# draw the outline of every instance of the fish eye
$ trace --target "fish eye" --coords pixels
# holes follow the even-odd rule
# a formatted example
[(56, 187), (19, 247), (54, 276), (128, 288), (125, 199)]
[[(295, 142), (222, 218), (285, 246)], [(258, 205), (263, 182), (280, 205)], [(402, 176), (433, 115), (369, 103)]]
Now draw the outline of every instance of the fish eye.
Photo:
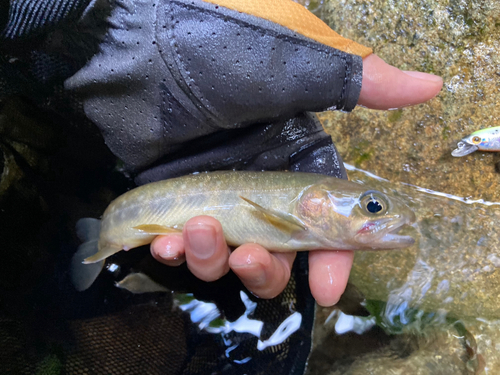
[(475, 144), (477, 144), (481, 143), (481, 138), (479, 136), (475, 136), (472, 138), (472, 142)]
[(383, 195), (379, 192), (375, 191), (367, 191), (362, 195), (360, 199), (360, 203), (364, 211), (369, 215), (381, 215), (386, 213), (388, 205), (386, 200)]

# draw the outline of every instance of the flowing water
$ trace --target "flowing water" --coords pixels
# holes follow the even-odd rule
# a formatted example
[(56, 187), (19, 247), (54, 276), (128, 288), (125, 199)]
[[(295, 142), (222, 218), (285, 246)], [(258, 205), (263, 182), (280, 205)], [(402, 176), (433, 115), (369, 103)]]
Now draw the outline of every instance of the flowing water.
[[(497, 229), (500, 224), (500, 202), (467, 199), (403, 183), (391, 182), (348, 165), (351, 179), (382, 191), (401, 195), (417, 215), (417, 223), (409, 230), (418, 240), (411, 248), (401, 251), (357, 252), (351, 274), (350, 281), (366, 300), (362, 302), (370, 315), (363, 317), (345, 314), (336, 309), (324, 309), (320, 312), (317, 328), (317, 345), (328, 345), (329, 335), (323, 331), (340, 334), (351, 333), (351, 337), (344, 340), (359, 340), (352, 334), (363, 335), (375, 325), (384, 329), (389, 346), (383, 345), (384, 338), (365, 353), (353, 347), (351, 364), (341, 367), (337, 358), (328, 361), (338, 373), (383, 374), (398, 370), (421, 374), (470, 374), (484, 370), (488, 373), (497, 373), (500, 365), (495, 345), (500, 337), (497, 327), (500, 322), (500, 313), (497, 297), (500, 293), (500, 259), (498, 252), (500, 247)], [(389, 345), (393, 340), (405, 342), (404, 354)], [(330, 348), (333, 352), (339, 343), (335, 341)], [(407, 348), (411, 342), (415, 348)]]

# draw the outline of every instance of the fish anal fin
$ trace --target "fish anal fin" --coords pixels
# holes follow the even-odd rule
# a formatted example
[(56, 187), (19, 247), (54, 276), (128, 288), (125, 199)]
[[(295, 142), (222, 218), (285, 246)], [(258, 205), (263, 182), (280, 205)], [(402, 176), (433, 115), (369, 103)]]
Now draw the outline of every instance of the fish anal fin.
[(258, 204), (242, 196), (238, 196), (243, 200), (252, 206), (257, 210), (262, 213), (271, 224), (278, 228), (287, 230), (292, 232), (301, 231), (307, 231), (307, 228), (297, 219), (292, 216), (282, 214), (283, 213), (272, 210), (265, 208)]
[(157, 224), (143, 224), (133, 227), (133, 228), (146, 234), (155, 235), (163, 235), (175, 233), (179, 233), (182, 231), (181, 230), (174, 228)]
[(83, 264), (89, 264), (98, 262), (107, 258), (112, 255), (113, 255), (122, 250), (122, 248), (110, 246), (109, 246), (101, 248), (98, 252), (91, 256), (86, 258), (83, 260)]

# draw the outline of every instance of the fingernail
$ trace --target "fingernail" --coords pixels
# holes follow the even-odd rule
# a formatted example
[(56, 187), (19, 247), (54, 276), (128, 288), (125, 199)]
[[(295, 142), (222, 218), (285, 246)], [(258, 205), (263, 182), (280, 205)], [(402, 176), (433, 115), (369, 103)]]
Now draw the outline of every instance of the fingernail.
[(175, 260), (179, 258), (179, 252), (170, 242), (158, 252), (158, 254), (162, 259), (169, 260)]
[(433, 82), (442, 82), (442, 78), (436, 75), (422, 72), (414, 71), (402, 71), (406, 74), (412, 77), (416, 78)]
[(198, 224), (196, 225), (190, 225), (186, 227), (187, 239), (189, 249), (193, 255), (200, 259), (207, 259), (211, 257), (215, 253), (216, 249), (216, 231), (214, 227), (210, 225), (202, 224)]
[(168, 261), (177, 260), (181, 258), (183, 250), (182, 236), (175, 234), (168, 236), (161, 236), (154, 239), (150, 246), (152, 255)]

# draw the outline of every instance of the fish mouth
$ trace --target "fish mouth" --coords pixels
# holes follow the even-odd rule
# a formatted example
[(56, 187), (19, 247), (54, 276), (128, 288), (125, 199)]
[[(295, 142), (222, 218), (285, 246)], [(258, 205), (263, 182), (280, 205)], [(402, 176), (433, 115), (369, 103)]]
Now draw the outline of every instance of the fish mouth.
[(415, 216), (412, 211), (410, 215), (404, 219), (400, 218), (396, 220), (387, 219), (374, 222), (366, 223), (358, 232), (355, 238), (359, 245), (366, 249), (392, 249), (409, 247), (415, 243), (415, 240), (412, 236), (399, 234), (402, 229), (409, 226), (415, 222)]
[(381, 244), (386, 248), (394, 248), (407, 247), (412, 245), (415, 243), (415, 239), (408, 235), (403, 235), (397, 234), (400, 230), (408, 225), (407, 223), (402, 223), (402, 224), (390, 231), (384, 234), (380, 239)]
[(457, 157), (461, 157), (472, 153), (478, 150), (479, 148), (478, 146), (468, 143), (467, 144), (465, 141), (461, 141), (457, 143), (457, 148), (451, 152), (452, 156)]

